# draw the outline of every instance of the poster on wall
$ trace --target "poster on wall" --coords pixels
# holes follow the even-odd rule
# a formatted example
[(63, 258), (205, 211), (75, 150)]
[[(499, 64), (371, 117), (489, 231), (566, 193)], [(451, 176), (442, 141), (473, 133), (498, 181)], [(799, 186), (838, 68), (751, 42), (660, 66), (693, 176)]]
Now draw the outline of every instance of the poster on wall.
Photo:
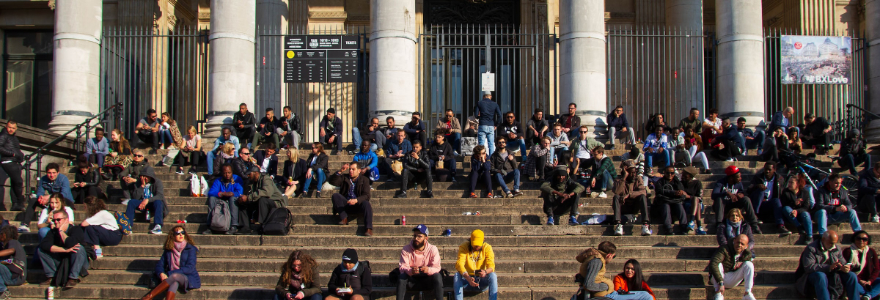
[(850, 37), (783, 35), (780, 41), (781, 52), (780, 57), (780, 75), (782, 84), (847, 84), (851, 83), (852, 63), (852, 42)]

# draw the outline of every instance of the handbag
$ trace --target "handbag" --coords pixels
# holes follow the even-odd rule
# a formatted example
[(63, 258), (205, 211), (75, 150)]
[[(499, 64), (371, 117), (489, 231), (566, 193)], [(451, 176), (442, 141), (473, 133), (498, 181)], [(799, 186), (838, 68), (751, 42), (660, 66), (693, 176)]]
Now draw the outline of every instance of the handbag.
[(438, 162), (437, 160), (436, 167), (438, 169), (444, 169), (444, 162), (443, 160), (439, 160)]
[(403, 170), (403, 167), (402, 162), (396, 160), (392, 162), (391, 167), (392, 171), (397, 175), (401, 175)]

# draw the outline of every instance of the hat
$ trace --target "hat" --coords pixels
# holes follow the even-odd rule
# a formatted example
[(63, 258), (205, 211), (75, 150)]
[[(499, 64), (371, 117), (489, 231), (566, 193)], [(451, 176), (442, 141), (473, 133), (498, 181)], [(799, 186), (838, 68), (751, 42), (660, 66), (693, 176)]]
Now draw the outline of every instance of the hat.
[(491, 97), (491, 91), (484, 91), (483, 90), (482, 95), (486, 96), (484, 95), (490, 95)]
[(682, 168), (684, 172), (694, 176), (700, 173), (699, 172), (695, 167), (689, 166), (689, 167)]
[(622, 162), (624, 163), (622, 164), (626, 169), (635, 168), (635, 161), (632, 159), (628, 159)]
[(328, 108), (326, 112), (328, 113), (332, 113), (335, 114), (336, 112), (334, 108)]
[(343, 262), (347, 262), (356, 263), (358, 262), (358, 255), (355, 249), (353, 249), (349, 248), (344, 251), (342, 257)]
[(254, 166), (249, 169), (248, 168), (247, 174), (254, 173), (252, 172), (261, 173), (261, 171), (260, 167)]
[(470, 239), (472, 247), (473, 246), (480, 246), (483, 244), (484, 240), (484, 232), (478, 229), (472, 232), (471, 235)]
[(727, 176), (731, 176), (736, 174), (740, 172), (739, 168), (733, 164), (725, 169), (725, 173)]
[(421, 224), (414, 228), (413, 227), (413, 231), (417, 231), (422, 234), (427, 235), (425, 236), (429, 235), (429, 230), (427, 226), (423, 224)]

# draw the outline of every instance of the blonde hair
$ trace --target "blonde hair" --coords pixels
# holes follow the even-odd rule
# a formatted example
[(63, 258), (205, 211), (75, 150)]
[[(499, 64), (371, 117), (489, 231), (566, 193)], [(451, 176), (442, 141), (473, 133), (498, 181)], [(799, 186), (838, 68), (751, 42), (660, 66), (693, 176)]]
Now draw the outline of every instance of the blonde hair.
[(225, 143), (221, 148), (221, 152), (228, 155), (234, 155), (235, 147), (234, 145), (230, 143)]
[(297, 162), (299, 158), (299, 150), (292, 147), (291, 146), (288, 150), (288, 160), (290, 161)]
[(198, 134), (197, 129), (196, 130), (195, 126), (191, 126), (187, 129), (187, 133), (193, 133), (194, 136)]

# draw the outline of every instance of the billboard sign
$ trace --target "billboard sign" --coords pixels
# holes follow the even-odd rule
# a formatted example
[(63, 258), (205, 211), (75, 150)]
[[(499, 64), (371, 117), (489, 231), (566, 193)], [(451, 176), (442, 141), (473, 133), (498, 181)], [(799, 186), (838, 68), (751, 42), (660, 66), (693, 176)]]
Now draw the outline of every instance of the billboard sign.
[(782, 84), (850, 84), (852, 72), (852, 42), (850, 37), (783, 35), (780, 39), (780, 75)]

